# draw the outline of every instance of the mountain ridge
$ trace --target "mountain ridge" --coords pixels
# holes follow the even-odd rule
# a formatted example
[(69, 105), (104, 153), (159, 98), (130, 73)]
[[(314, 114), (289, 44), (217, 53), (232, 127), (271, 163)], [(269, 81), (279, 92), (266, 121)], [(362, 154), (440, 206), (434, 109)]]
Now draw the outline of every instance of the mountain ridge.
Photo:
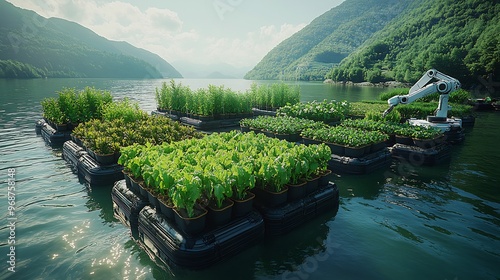
[[(174, 67), (157, 55), (148, 51), (133, 46), (126, 42), (108, 40), (85, 27), (73, 22), (58, 18), (44, 18), (32, 11), (19, 8), (3, 0), (0, 3), (0, 61), (4, 61), (0, 66), (0, 77), (13, 78), (62, 77), (130, 78), (181, 78), (182, 76)], [(24, 67), (34, 69), (30, 71), (19, 70)], [(10, 65), (7, 69), (4, 65)]]
[(435, 1), (429, 0), (414, 0), (410, 9), (388, 24), (368, 40), (327, 75), (335, 81), (351, 81), (355, 82), (364, 81), (376, 82), (392, 80), (414, 83), (429, 69), (434, 68), (460, 80), (463, 87), (475, 87), (478, 83), (478, 77), (495, 76), (500, 76), (500, 5), (500, 1), (452, 0)]
[(364, 82), (377, 83), (395, 81), (413, 84), (429, 69), (434, 68), (460, 80), (465, 87), (481, 86), (488, 77), (500, 77), (500, 1), (460, 0), (406, 0), (402, 1), (386, 0), (382, 1), (368, 0), (346, 0), (340, 5), (328, 11), (314, 20), (301, 30), (285, 40), (273, 49), (250, 71), (245, 75), (246, 79), (321, 80), (327, 78), (337, 82)]
[[(338, 64), (376, 31), (383, 27), (387, 22), (404, 10), (411, 0), (347, 0), (316, 18), (308, 25), (276, 46), (250, 71), (245, 75), (245, 79), (281, 79), (322, 80), (330, 70), (333, 64)], [(364, 22), (370, 22), (369, 27), (363, 26)], [(333, 40), (337, 44), (330, 44)]]

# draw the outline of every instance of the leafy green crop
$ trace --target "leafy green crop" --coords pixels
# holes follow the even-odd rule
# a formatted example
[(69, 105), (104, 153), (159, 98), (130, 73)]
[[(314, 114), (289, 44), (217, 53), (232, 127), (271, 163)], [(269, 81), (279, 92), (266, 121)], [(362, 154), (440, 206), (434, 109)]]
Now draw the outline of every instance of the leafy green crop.
[(249, 127), (269, 131), (278, 134), (296, 134), (300, 133), (303, 129), (310, 128), (318, 128), (326, 125), (323, 123), (305, 119), (286, 116), (279, 116), (275, 117), (271, 116), (259, 116), (252, 119), (243, 119), (240, 121), (240, 125)]
[(223, 200), (233, 196), (239, 199), (245, 198), (245, 192), (255, 187), (264, 188), (269, 188), (275, 191), (283, 190), (284, 185), (300, 178), (304, 178), (327, 168), (328, 160), (331, 154), (327, 145), (299, 145), (253, 133), (241, 133), (234, 131), (227, 133), (215, 133), (199, 139), (194, 138), (158, 145), (132, 145), (122, 148), (119, 163), (124, 166), (125, 171), (130, 172), (135, 178), (144, 180), (147, 186), (155, 192), (164, 194), (171, 198), (175, 208), (186, 208), (187, 213), (193, 213), (195, 205), (201, 201), (215, 201), (219, 207)]
[(389, 139), (389, 136), (383, 133), (376, 131), (367, 131), (349, 127), (339, 126), (335, 127), (329, 127), (315, 130), (311, 129), (304, 130), (302, 133), (302, 136), (308, 138), (324, 142), (333, 143), (350, 147), (359, 147), (385, 141)]
[(288, 105), (281, 108), (276, 112), (281, 115), (286, 115), (286, 116), (302, 118), (317, 121), (321, 121), (327, 123), (336, 122), (341, 120), (345, 118), (348, 114), (350, 110), (350, 103), (343, 101), (339, 101), (331, 100), (329, 101), (325, 99), (321, 102), (314, 101), (310, 102), (303, 103), (299, 103), (292, 105)]

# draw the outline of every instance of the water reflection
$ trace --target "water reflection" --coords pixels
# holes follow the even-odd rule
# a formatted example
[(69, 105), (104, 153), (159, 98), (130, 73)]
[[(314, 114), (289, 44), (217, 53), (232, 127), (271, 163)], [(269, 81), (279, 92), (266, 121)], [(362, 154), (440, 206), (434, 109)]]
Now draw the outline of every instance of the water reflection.
[(386, 175), (384, 170), (378, 170), (372, 173), (361, 175), (341, 175), (333, 180), (337, 185), (339, 187), (340, 197), (344, 199), (348, 199), (360, 197), (365, 199), (372, 200), (376, 199), (380, 193), (386, 181)]
[(256, 262), (256, 268), (262, 273), (269, 275), (292, 275), (309, 274), (317, 270), (320, 265), (334, 253), (334, 249), (338, 244), (333, 241), (329, 236), (330, 230), (328, 223), (333, 217), (327, 214), (305, 224), (284, 236), (271, 238), (267, 238), (263, 243), (258, 246), (260, 252), (258, 260)]
[(91, 211), (99, 211), (99, 217), (106, 223), (114, 223), (118, 221), (113, 214), (113, 206), (111, 196), (111, 191), (113, 186), (103, 186), (95, 187), (91, 188), (87, 183), (83, 183), (87, 186), (87, 196), (88, 200), (84, 205)]

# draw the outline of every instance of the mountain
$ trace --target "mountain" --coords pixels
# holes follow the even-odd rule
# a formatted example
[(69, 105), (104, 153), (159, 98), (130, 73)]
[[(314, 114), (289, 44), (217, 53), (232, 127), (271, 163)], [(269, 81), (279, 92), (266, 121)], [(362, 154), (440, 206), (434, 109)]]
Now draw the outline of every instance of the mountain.
[(281, 43), (273, 49), (249, 72), (245, 75), (245, 79), (290, 79), (313, 80), (323, 80), (326, 74), (331, 70), (332, 66), (337, 64), (355, 50), (376, 32), (380, 30), (389, 22), (407, 8), (412, 0), (347, 0), (338, 6), (328, 11), (314, 20), (308, 25)]
[(411, 6), (399, 16), (386, 25), (383, 29), (376, 33), (357, 50), (346, 58), (339, 66), (332, 69), (329, 77), (337, 81), (370, 81), (374, 82), (392, 80), (414, 83), (429, 69), (434, 68), (460, 80), (463, 86), (469, 86), (477, 84), (477, 77), (492, 74), (498, 78), (500, 74), (500, 1), (462, 0), (414, 0)]
[(4, 0), (0, 0), (0, 78), (67, 77), (146, 78), (175, 78), (182, 77), (180, 73), (167, 62), (157, 55), (124, 42), (111, 41), (76, 23), (61, 19), (53, 18), (46, 19), (31, 11), (18, 8)]
[(213, 78), (236, 79), (241, 79), (250, 69), (246, 67), (236, 67), (225, 63), (207, 64), (198, 64), (185, 61), (176, 61), (171, 63), (182, 73), (185, 78)]

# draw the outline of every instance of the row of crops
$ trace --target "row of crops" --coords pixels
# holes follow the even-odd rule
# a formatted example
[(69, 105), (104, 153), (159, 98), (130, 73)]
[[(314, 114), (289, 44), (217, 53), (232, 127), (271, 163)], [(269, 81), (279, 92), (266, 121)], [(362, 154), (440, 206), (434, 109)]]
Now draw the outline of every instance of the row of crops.
[(256, 108), (268, 110), (274, 110), (287, 104), (294, 104), (300, 102), (300, 92), (298, 87), (289, 86), (283, 83), (268, 85), (261, 85), (253, 84), (249, 90), (243, 93), (234, 91), (223, 86), (219, 86), (209, 85), (208, 88), (202, 88), (195, 90), (176, 82), (172, 80), (168, 83), (164, 82), (161, 88), (156, 90), (155, 99), (156, 97), (157, 107), (160, 112), (169, 112), (177, 115), (182, 114), (219, 118), (222, 116), (230, 114), (245, 114), (252, 113), (252, 108)]
[[(238, 93), (223, 87), (212, 86), (195, 91), (172, 81), (156, 91), (157, 106), (163, 110), (181, 111), (210, 116), (231, 113), (249, 113), (253, 107), (276, 110), (278, 117), (260, 117), (243, 119), (240, 123), (242, 127), (275, 135), (297, 134), (303, 139), (314, 140), (325, 144), (300, 145), (260, 134), (235, 132), (204, 135), (189, 127), (163, 117), (151, 116), (141, 111), (138, 105), (127, 100), (113, 101), (109, 92), (88, 88), (78, 92), (73, 89), (63, 89), (56, 98), (47, 99), (42, 102), (44, 119), (56, 125), (70, 124), (74, 126), (72, 136), (80, 145), (100, 155), (113, 154), (131, 177), (140, 182), (153, 193), (169, 201), (177, 208), (184, 210), (192, 216), (196, 204), (212, 200), (219, 206), (224, 199), (234, 197), (241, 198), (244, 193), (254, 188), (281, 190), (288, 184), (292, 184), (325, 171), (332, 153), (332, 143), (348, 147), (361, 147), (388, 141), (390, 137), (397, 135), (421, 139), (434, 139), (440, 136), (440, 131), (402, 124), (401, 119), (407, 116), (418, 117), (422, 114), (431, 115), (436, 105), (415, 104), (412, 112), (407, 111), (411, 106), (399, 106), (383, 119), (380, 113), (388, 107), (384, 104), (360, 102), (356, 103), (329, 101), (299, 103), (300, 94), (297, 89), (283, 84), (253, 86), (246, 93)], [(471, 112), (464, 106), (462, 111), (451, 112), (459, 115)], [(365, 117), (352, 120), (351, 116), (361, 116)], [(453, 106), (457, 111), (461, 106)]]

